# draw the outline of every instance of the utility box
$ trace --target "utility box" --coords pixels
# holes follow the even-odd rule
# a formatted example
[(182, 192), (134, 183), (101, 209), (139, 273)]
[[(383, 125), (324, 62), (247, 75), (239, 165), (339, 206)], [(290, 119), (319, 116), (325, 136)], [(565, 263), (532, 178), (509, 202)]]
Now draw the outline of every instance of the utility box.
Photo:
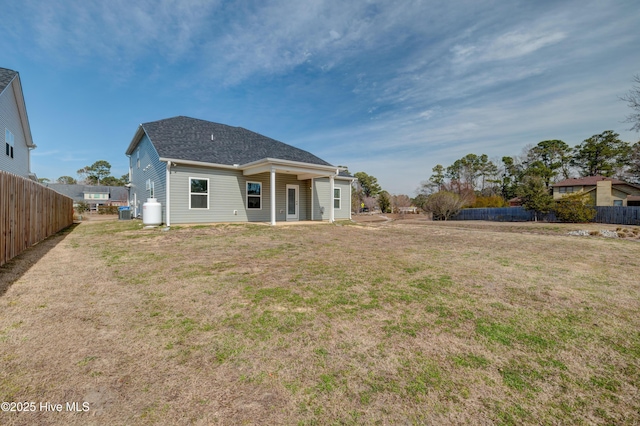
[(131, 211), (129, 206), (122, 206), (118, 208), (119, 216), (119, 220), (131, 220)]

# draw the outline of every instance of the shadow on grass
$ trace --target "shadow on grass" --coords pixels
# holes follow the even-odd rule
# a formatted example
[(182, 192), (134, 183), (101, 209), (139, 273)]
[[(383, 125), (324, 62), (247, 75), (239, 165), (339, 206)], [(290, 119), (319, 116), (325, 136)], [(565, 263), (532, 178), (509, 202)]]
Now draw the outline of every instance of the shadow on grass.
[(21, 278), (25, 273), (59, 243), (67, 237), (79, 224), (73, 224), (29, 248), (0, 267), (0, 298), (4, 295), (14, 282)]

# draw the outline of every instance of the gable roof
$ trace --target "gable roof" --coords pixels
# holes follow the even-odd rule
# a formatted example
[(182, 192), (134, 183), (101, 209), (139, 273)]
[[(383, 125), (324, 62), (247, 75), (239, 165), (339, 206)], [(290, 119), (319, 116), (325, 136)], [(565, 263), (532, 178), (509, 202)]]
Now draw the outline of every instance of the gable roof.
[(0, 68), (0, 93), (2, 93), (7, 86), (8, 86), (18, 73), (15, 71), (8, 69), (4, 68)]
[(628, 183), (617, 179), (596, 175), (598, 176), (591, 176), (580, 178), (572, 178), (561, 181), (553, 185), (553, 187), (576, 186), (596, 186), (598, 181), (610, 181), (614, 184), (618, 184), (629, 185)]
[(110, 194), (109, 201), (128, 200), (128, 190), (126, 187), (106, 186), (96, 186), (80, 184), (65, 184), (52, 182), (43, 185), (52, 189), (77, 201), (84, 201), (85, 193), (106, 193)]
[(84, 199), (84, 185), (76, 184), (47, 183), (43, 185), (50, 188), (63, 195), (70, 197), (76, 201)]
[(180, 116), (141, 124), (125, 154), (131, 155), (145, 132), (161, 158), (195, 161), (215, 164), (234, 165), (241, 165), (256, 162), (267, 158), (292, 161), (325, 166), (333, 165), (306, 151), (240, 127), (236, 127), (183, 116)]
[(17, 105), (19, 112), (24, 135), (27, 146), (31, 148), (36, 148), (36, 145), (33, 143), (32, 136), (25, 104), (19, 73), (13, 70), (4, 68), (0, 68), (0, 94), (2, 94), (7, 87), (13, 83), (14, 85)]

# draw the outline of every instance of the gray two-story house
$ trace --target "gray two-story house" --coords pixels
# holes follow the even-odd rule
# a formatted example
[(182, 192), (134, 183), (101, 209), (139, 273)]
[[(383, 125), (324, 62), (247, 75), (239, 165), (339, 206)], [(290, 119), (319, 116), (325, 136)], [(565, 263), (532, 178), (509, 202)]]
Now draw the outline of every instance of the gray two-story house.
[(33, 142), (26, 109), (20, 78), (18, 72), (4, 68), (0, 68), (0, 129), (3, 140), (2, 148), (0, 152), (0, 170), (34, 180), (38, 179), (31, 172), (30, 151), (37, 147)]
[(354, 179), (349, 174), (308, 152), (245, 129), (187, 117), (180, 116), (140, 125), (126, 151), (130, 164), (130, 204), (135, 216), (142, 214), (143, 203), (149, 198), (155, 198), (161, 203), (163, 222), (168, 225), (175, 224), (229, 222), (267, 222), (273, 225), (282, 221), (332, 221), (351, 218), (351, 184)]

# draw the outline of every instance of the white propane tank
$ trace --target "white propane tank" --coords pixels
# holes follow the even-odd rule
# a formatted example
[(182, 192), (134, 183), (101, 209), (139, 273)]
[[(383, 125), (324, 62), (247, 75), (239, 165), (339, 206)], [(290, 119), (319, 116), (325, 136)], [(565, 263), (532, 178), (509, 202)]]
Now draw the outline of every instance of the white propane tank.
[(148, 198), (146, 202), (143, 204), (143, 208), (142, 215), (143, 224), (149, 226), (159, 226), (162, 222), (162, 213), (161, 204), (154, 198)]

